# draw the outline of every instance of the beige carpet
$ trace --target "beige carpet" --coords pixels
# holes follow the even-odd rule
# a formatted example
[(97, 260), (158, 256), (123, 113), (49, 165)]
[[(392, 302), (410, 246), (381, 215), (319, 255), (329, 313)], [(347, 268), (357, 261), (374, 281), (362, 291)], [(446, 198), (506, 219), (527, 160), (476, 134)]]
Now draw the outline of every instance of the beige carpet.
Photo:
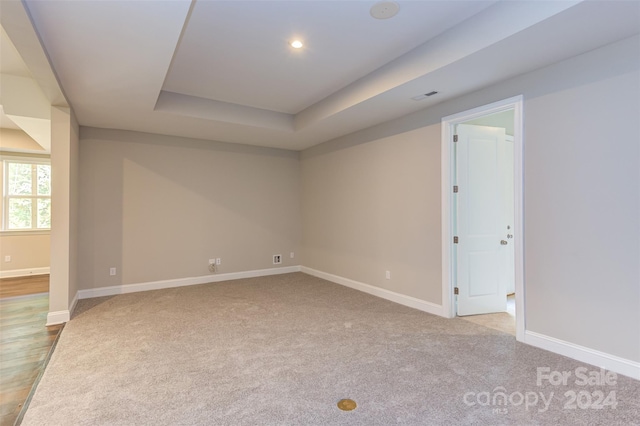
[(515, 336), (516, 334), (516, 326), (515, 295), (507, 296), (507, 312), (503, 312), (487, 314), (464, 316), (460, 317), (461, 319), (506, 333)]
[[(640, 382), (618, 375), (615, 385), (579, 386), (571, 379), (567, 385), (536, 384), (536, 367), (548, 367), (550, 371), (575, 371), (577, 367), (598, 371), (593, 367), (515, 342), (512, 336), (459, 319), (442, 319), (300, 273), (124, 295), (80, 301), (74, 318), (68, 323), (25, 416), (23, 425), (363, 425), (411, 424), (430, 425), (488, 424), (601, 425), (640, 424)], [(594, 395), (615, 393), (616, 408), (567, 408), (566, 391)], [(335, 404), (342, 398), (353, 398), (359, 406), (352, 412), (340, 411)], [(500, 391), (507, 395), (506, 405), (501, 405)]]

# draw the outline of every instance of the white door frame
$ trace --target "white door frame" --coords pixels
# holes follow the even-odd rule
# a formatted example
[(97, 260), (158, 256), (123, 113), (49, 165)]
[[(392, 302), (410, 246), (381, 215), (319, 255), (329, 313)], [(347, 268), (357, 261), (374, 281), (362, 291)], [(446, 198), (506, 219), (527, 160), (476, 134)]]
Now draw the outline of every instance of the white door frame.
[(524, 267), (523, 180), (523, 95), (513, 97), (442, 118), (441, 161), (441, 183), (442, 257), (442, 300), (443, 312), (446, 317), (452, 318), (456, 315), (454, 293), (453, 252), (454, 248), (453, 239), (453, 184), (454, 180), (453, 171), (453, 130), (455, 125), (487, 115), (514, 109), (514, 211), (515, 219), (514, 224), (516, 312), (516, 340), (524, 341), (525, 326), (524, 281)]

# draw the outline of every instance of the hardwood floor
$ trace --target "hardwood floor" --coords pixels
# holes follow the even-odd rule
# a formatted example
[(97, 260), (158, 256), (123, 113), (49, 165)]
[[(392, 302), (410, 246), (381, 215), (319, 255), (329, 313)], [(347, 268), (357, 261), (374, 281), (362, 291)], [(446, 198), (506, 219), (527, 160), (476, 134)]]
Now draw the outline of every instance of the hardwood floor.
[(45, 275), (42, 275), (0, 279), (0, 299), (11, 297), (30, 295), (42, 293), (48, 293), (49, 289), (49, 274)]
[[(0, 426), (13, 425), (20, 415), (21, 409), (29, 396), (32, 388), (43, 370), (50, 351), (63, 325), (45, 327), (49, 304), (48, 290), (49, 276), (44, 276), (4, 279), (0, 280)], [(10, 298), (7, 294), (14, 295)]]

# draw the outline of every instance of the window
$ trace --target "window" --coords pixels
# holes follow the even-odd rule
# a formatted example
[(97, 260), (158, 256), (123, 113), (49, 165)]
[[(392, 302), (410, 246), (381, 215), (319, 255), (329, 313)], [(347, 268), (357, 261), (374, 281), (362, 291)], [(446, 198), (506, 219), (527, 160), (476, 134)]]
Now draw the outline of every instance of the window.
[(7, 231), (28, 230), (49, 230), (51, 226), (51, 166), (48, 159), (4, 159), (3, 164), (3, 212), (2, 228)]

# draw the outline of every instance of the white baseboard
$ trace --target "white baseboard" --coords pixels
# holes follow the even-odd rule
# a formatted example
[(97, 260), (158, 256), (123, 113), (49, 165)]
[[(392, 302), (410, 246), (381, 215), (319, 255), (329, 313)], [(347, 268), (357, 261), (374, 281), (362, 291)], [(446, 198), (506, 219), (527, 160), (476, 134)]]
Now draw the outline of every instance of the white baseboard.
[(11, 278), (28, 276), (45, 275), (50, 273), (50, 267), (39, 267), (37, 268), (22, 269), (12, 270), (8, 270), (0, 271), (0, 278)]
[(79, 294), (77, 291), (69, 307), (70, 318), (72, 316), (75, 309), (78, 301), (79, 299)]
[(300, 272), (301, 266), (292, 266), (290, 267), (284, 267), (240, 272), (210, 275), (159, 281), (139, 283), (80, 290), (78, 292), (78, 299), (83, 299), (107, 296), (153, 290), (211, 283), (232, 280), (290, 273), (295, 272)]
[(525, 338), (524, 343), (562, 355), (583, 362), (639, 380), (640, 380), (640, 363), (595, 350), (558, 339), (530, 331), (525, 331)]
[(70, 319), (70, 310), (65, 310), (61, 311), (48, 312), (46, 326), (56, 325), (68, 322)]
[(69, 307), (69, 310), (49, 312), (47, 318), (46, 326), (56, 325), (68, 322), (71, 318), (76, 307), (78, 300), (78, 293), (77, 291)]
[(301, 272), (320, 278), (360, 291), (406, 306), (428, 313), (444, 317), (445, 313), (442, 305), (439, 305), (409, 296), (398, 293), (346, 278), (327, 273), (306, 267), (302, 267)]

